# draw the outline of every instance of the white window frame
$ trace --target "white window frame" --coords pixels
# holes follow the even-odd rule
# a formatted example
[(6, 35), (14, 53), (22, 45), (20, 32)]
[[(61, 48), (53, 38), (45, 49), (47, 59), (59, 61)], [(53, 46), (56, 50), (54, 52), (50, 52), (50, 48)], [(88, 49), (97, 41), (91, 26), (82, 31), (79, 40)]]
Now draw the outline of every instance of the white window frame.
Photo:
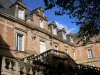
[(76, 55), (76, 53), (74, 49), (72, 50), (73, 52), (73, 57), (75, 61), (77, 60)]
[(24, 10), (20, 8), (18, 8), (18, 18), (23, 19), (24, 19)]
[[(40, 53), (42, 53), (46, 51), (46, 43), (45, 42), (40, 40)], [(41, 50), (41, 48), (42, 48), (42, 49)]]
[(40, 19), (40, 27), (43, 28), (44, 28), (43, 22), (44, 24), (43, 20)]
[[(20, 51), (24, 51), (24, 35), (20, 34), (21, 33), (16, 33), (16, 50)], [(22, 36), (21, 39), (22, 37), (22, 43), (21, 41), (22, 47), (22, 49), (20, 49), (19, 42), (20, 41), (19, 37)]]
[(88, 49), (87, 54), (88, 54), (88, 58), (94, 58), (94, 54), (92, 49)]

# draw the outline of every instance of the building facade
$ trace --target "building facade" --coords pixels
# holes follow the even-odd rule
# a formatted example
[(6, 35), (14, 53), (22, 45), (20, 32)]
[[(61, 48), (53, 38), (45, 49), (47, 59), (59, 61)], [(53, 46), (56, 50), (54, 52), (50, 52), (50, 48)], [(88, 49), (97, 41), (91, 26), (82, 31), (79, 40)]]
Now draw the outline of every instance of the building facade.
[(40, 5), (40, 7), (33, 10), (32, 11), (28, 9), (26, 5), (25, 5), (23, 0), (16, 0), (16, 2), (14, 3), (9, 0), (0, 0), (0, 56), (4, 56), (13, 58), (18, 59), (22, 59), (29, 56), (34, 54), (37, 55), (46, 51), (50, 49), (60, 50), (61, 51), (65, 52), (71, 56), (77, 63), (89, 65), (93, 66), (100, 67), (100, 36), (94, 37), (92, 38), (93, 42), (85, 45), (82, 44), (82, 42), (77, 43), (77, 41), (80, 39), (78, 38), (72, 34), (70, 34), (66, 35), (67, 31), (63, 28), (62, 29), (58, 29), (56, 24), (55, 23), (55, 22), (48, 23), (48, 18), (45, 16), (43, 8)]

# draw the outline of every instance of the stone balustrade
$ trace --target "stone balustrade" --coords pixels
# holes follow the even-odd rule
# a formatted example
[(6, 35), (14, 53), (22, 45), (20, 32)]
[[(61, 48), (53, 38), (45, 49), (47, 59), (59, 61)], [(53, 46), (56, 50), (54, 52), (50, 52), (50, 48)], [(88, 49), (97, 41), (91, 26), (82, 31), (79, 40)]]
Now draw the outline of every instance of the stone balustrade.
[[(30, 75), (34, 75), (35, 71), (35, 65), (28, 63), (27, 63), (22, 60), (18, 60), (6, 57), (2, 57), (1, 70), (1, 75), (2, 75), (3, 72), (3, 75)], [(5, 73), (6, 74), (4, 74), (4, 73)]]

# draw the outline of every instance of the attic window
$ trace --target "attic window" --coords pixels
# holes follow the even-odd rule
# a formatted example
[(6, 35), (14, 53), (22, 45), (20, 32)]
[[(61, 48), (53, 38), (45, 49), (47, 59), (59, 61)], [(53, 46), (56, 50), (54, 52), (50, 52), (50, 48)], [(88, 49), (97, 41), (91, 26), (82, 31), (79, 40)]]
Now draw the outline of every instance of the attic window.
[(56, 35), (57, 35), (56, 27), (53, 27), (53, 34)]
[(40, 19), (40, 27), (43, 28), (44, 28), (43, 24), (43, 20)]
[(63, 33), (63, 39), (66, 40), (66, 33)]
[(23, 19), (24, 19), (24, 10), (20, 8), (18, 8), (18, 18)]

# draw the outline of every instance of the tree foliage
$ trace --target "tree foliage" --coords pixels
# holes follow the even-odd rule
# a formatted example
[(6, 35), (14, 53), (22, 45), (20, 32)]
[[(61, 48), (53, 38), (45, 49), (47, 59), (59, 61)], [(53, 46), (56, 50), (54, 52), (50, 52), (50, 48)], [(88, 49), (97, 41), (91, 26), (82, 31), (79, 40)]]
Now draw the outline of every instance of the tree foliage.
[(99, 34), (100, 30), (100, 0), (44, 0), (45, 6), (46, 6), (45, 10), (48, 10), (54, 8), (52, 7), (56, 7), (59, 9), (55, 9), (55, 15), (62, 15), (64, 14), (69, 15), (70, 18), (74, 18), (76, 19), (75, 21), (76, 25), (79, 25), (80, 27), (79, 34), (79, 38), (80, 36), (83, 40), (84, 36), (87, 38), (89, 38)]

